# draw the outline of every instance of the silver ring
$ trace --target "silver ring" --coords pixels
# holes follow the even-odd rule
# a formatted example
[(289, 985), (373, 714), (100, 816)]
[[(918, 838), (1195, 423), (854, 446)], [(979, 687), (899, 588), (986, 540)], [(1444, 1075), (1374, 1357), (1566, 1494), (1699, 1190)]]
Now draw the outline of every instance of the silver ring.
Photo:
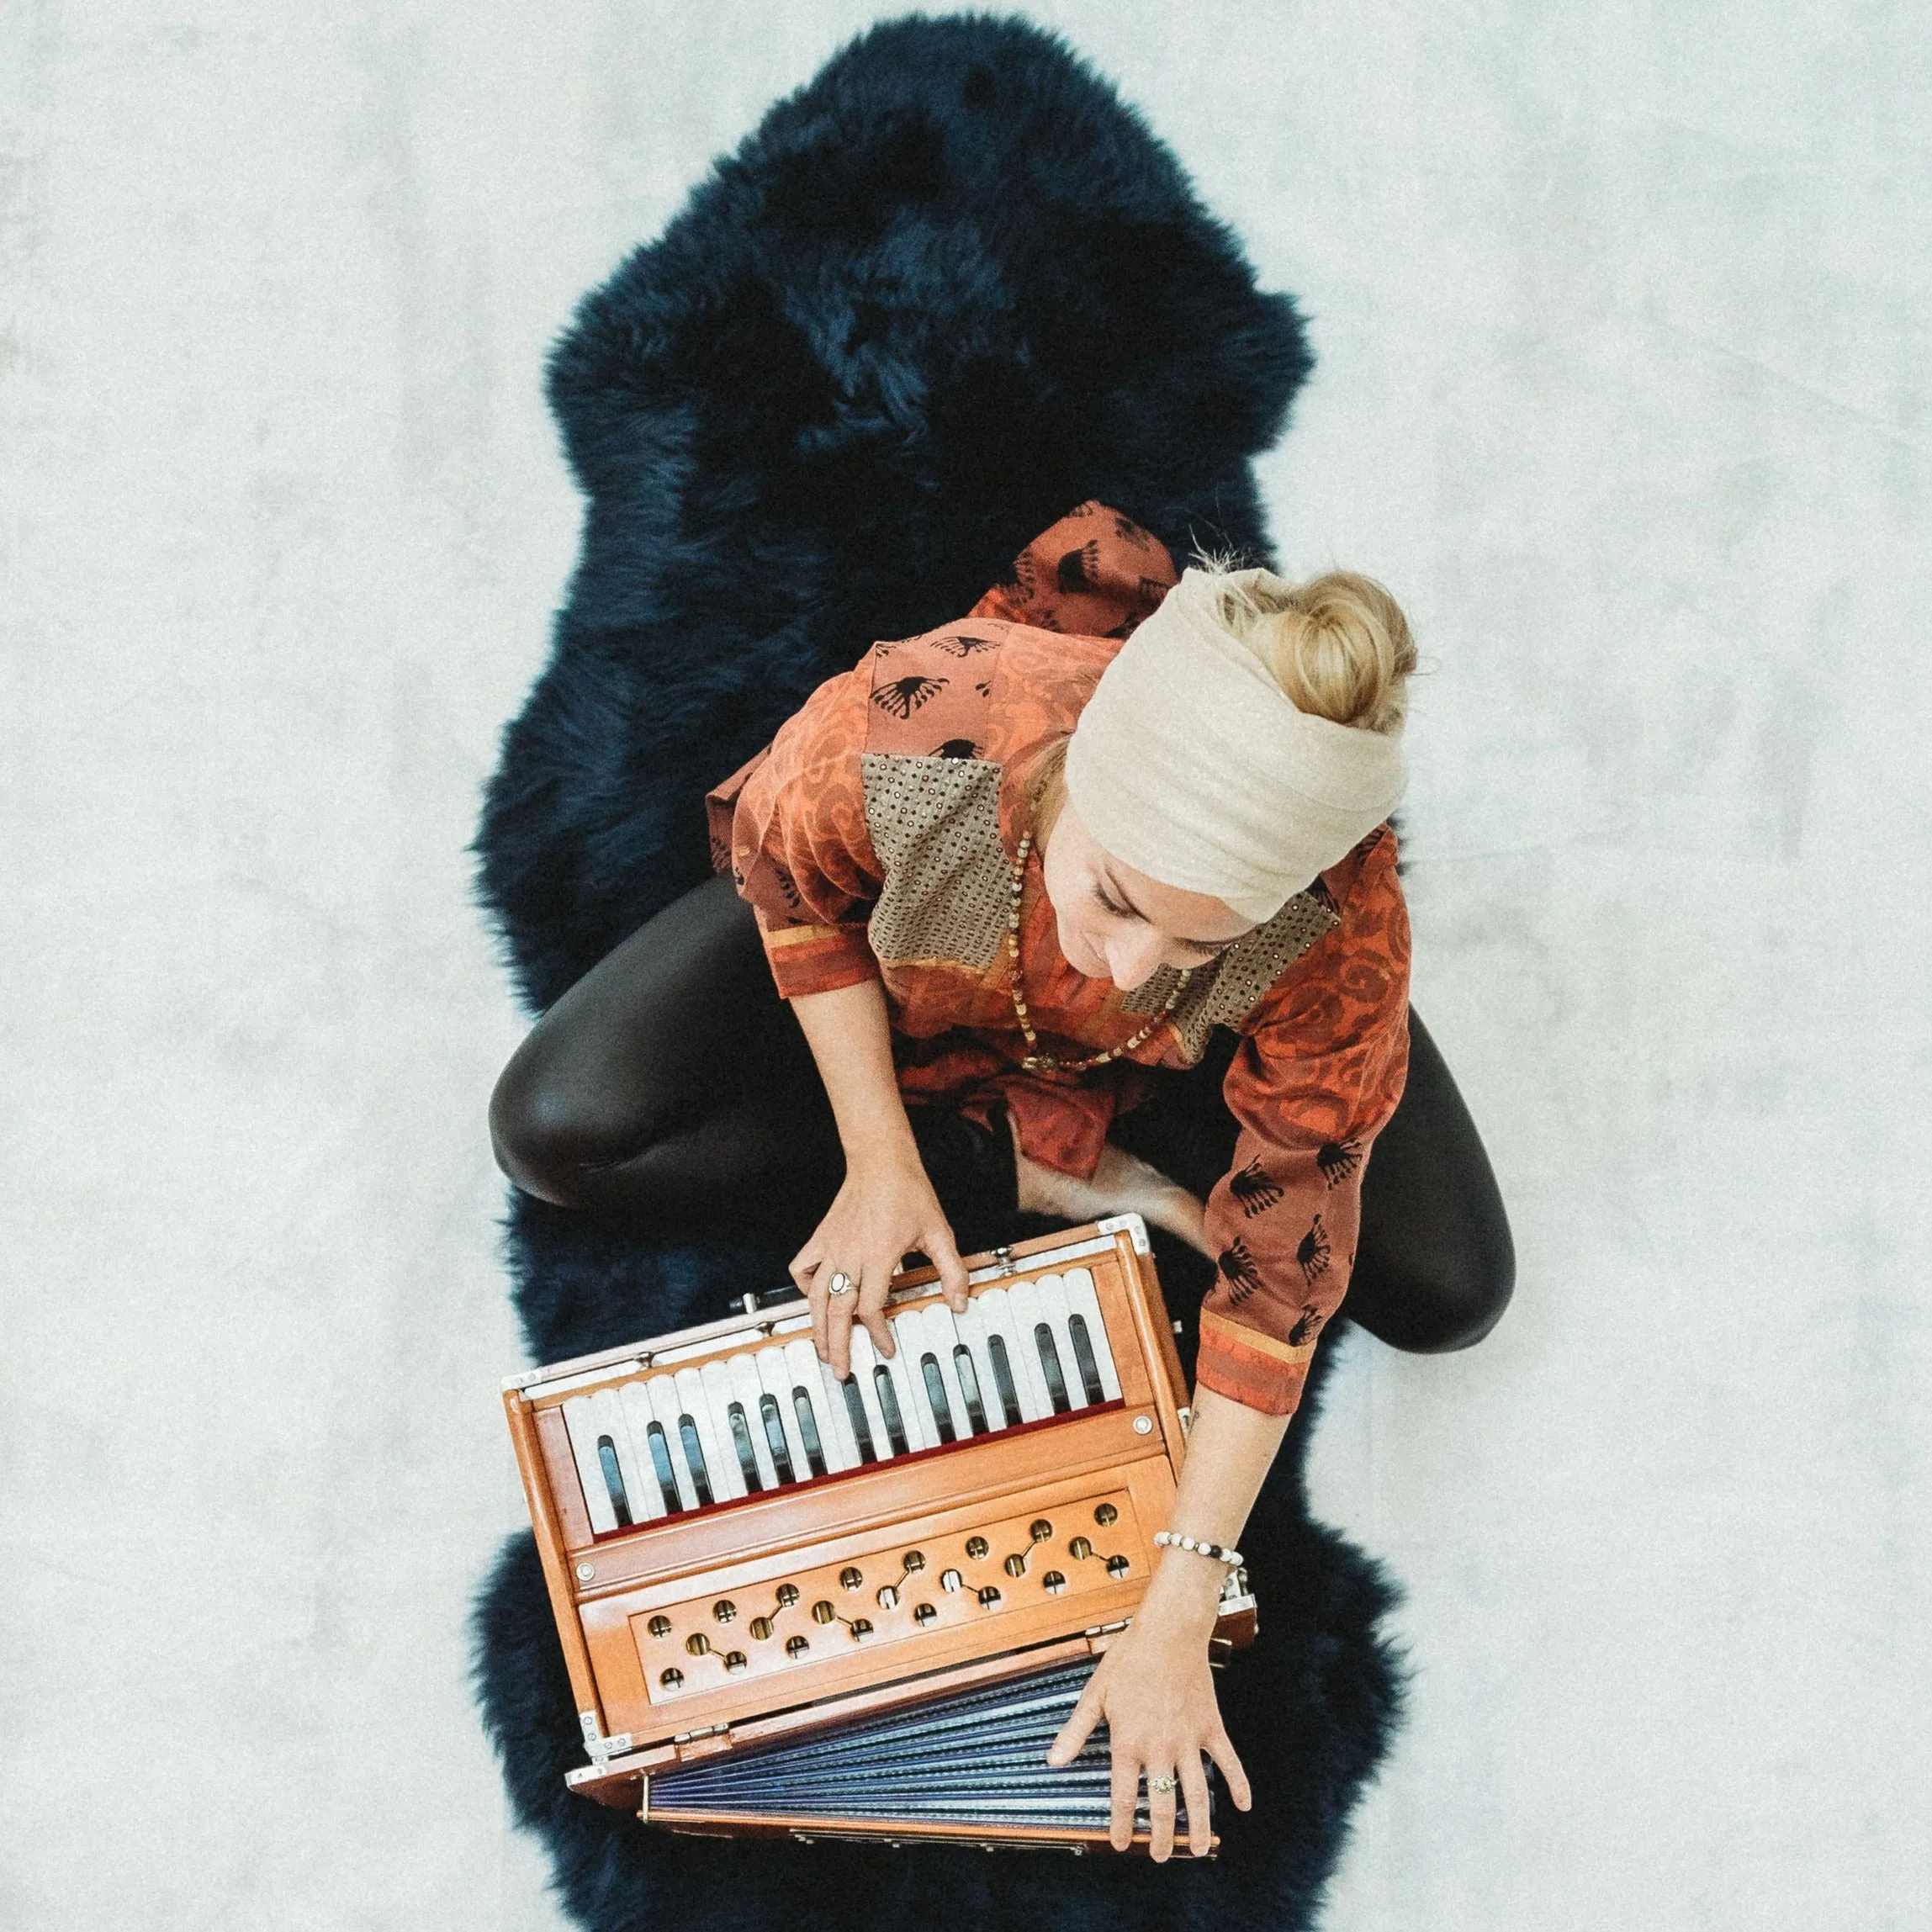
[(1175, 1788), (1178, 1780), (1173, 1773), (1148, 1774), (1147, 1785), (1150, 1792), (1164, 1793)]
[(849, 1275), (841, 1271), (835, 1271), (831, 1276), (828, 1284), (828, 1294), (834, 1297), (842, 1296), (851, 1292), (853, 1284)]

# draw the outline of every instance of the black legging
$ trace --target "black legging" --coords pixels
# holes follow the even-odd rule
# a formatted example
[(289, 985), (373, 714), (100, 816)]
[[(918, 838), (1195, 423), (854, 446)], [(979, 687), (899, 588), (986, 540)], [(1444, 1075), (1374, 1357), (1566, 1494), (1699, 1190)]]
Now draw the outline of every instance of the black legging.
[[(774, 987), (749, 908), (722, 877), (697, 887), (643, 925), (568, 991), (540, 1020), (505, 1068), (491, 1101), (491, 1128), (499, 1163), (520, 1188), (547, 1199), (670, 1232), (707, 1226), (760, 1230), (802, 1246), (840, 1187), (845, 1167), (834, 1117), (802, 1029)], [(1411, 1009), (1410, 1073), (1400, 1105), (1375, 1141), (1364, 1172), (1361, 1231), (1346, 1312), (1384, 1342), (1410, 1351), (1458, 1349), (1481, 1339), (1501, 1315), (1513, 1286), (1514, 1251), (1495, 1178), (1472, 1120), (1433, 1042)], [(1238, 1128), (1220, 1093), (1235, 1036), (1220, 1031), (1200, 1065), (1184, 1071), (1156, 1069), (1157, 1095), (1116, 1120), (1109, 1137), (1203, 1197), (1229, 1166)], [(1014, 1205), (1013, 1151), (1003, 1125), (988, 1135), (946, 1109), (909, 1109), (923, 1160), (964, 1252), (984, 1244), (975, 1231)]]

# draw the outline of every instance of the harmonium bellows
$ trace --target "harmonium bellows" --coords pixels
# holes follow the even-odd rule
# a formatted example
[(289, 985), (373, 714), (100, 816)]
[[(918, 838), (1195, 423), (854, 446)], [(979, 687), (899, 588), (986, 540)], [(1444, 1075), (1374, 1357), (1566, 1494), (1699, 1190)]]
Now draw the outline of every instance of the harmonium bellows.
[[(967, 1312), (949, 1311), (929, 1267), (899, 1275), (887, 1308), (896, 1352), (885, 1358), (855, 1326), (850, 1376), (841, 1382), (817, 1357), (802, 1299), (747, 1296), (742, 1315), (511, 1377), (505, 1402), (588, 1759), (568, 1776), (574, 1791), (680, 1831), (1104, 1849), (1109, 1840), (1105, 1732), (1067, 1770), (1047, 1771), (1044, 1753), (1107, 1644), (1130, 1619), (1153, 1571), (1155, 1532), (1167, 1527), (1191, 1416), (1142, 1221), (1129, 1215), (970, 1257)], [(1239, 1573), (1228, 1578), (1212, 1646), (1218, 1655), (1253, 1637), (1256, 1607)]]

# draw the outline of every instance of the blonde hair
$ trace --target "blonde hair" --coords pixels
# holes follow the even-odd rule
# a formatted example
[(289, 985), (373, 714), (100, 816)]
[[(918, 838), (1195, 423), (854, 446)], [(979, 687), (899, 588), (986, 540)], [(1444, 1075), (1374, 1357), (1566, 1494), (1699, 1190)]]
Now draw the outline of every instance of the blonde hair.
[(1374, 580), (1351, 571), (1332, 570), (1276, 592), (1264, 585), (1236, 584), (1226, 574), (1241, 567), (1237, 553), (1195, 552), (1200, 567), (1224, 580), (1215, 585), (1217, 614), (1233, 636), (1257, 645), (1287, 698), (1303, 712), (1384, 734), (1400, 730), (1406, 712), (1406, 679), (1417, 665), (1417, 653), (1405, 616), (1386, 589)]

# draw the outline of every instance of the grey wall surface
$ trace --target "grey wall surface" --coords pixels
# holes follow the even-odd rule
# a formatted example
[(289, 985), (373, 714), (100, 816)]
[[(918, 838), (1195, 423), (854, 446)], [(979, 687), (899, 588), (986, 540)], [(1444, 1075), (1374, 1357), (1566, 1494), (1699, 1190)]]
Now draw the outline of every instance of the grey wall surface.
[[(1916, 5), (1136, 4), (1037, 7), (1119, 81), (1311, 320), (1321, 367), (1263, 479), (1287, 563), (1364, 567), (1397, 589), (1427, 645), (1409, 818), (1417, 997), (1483, 1125), (1516, 1217), (1522, 1278), (1505, 1327), (1472, 1354), (1428, 1361), (1352, 1342), (1316, 1452), (1319, 1502), (1405, 1579), (1414, 1709), (1337, 1882), (1329, 1925), (1466, 1932), (1917, 1926), (1929, 1855), (1927, 1164), (1929, 410), (1927, 15)], [(519, 1027), (468, 892), (465, 844), (498, 730), (533, 675), (573, 551), (576, 509), (538, 394), (540, 357), (578, 295), (668, 217), (709, 161), (878, 8), (857, 3), (229, 5), (17, 0), (0, 14), (1, 488), (6, 1195), (1, 1924), (26, 1928), (535, 1928), (558, 1924), (535, 1849), (514, 1835), (464, 1686), (466, 1599), (495, 1543), (523, 1514), (493, 1391), (519, 1358), (497, 1260), (484, 1099)]]

